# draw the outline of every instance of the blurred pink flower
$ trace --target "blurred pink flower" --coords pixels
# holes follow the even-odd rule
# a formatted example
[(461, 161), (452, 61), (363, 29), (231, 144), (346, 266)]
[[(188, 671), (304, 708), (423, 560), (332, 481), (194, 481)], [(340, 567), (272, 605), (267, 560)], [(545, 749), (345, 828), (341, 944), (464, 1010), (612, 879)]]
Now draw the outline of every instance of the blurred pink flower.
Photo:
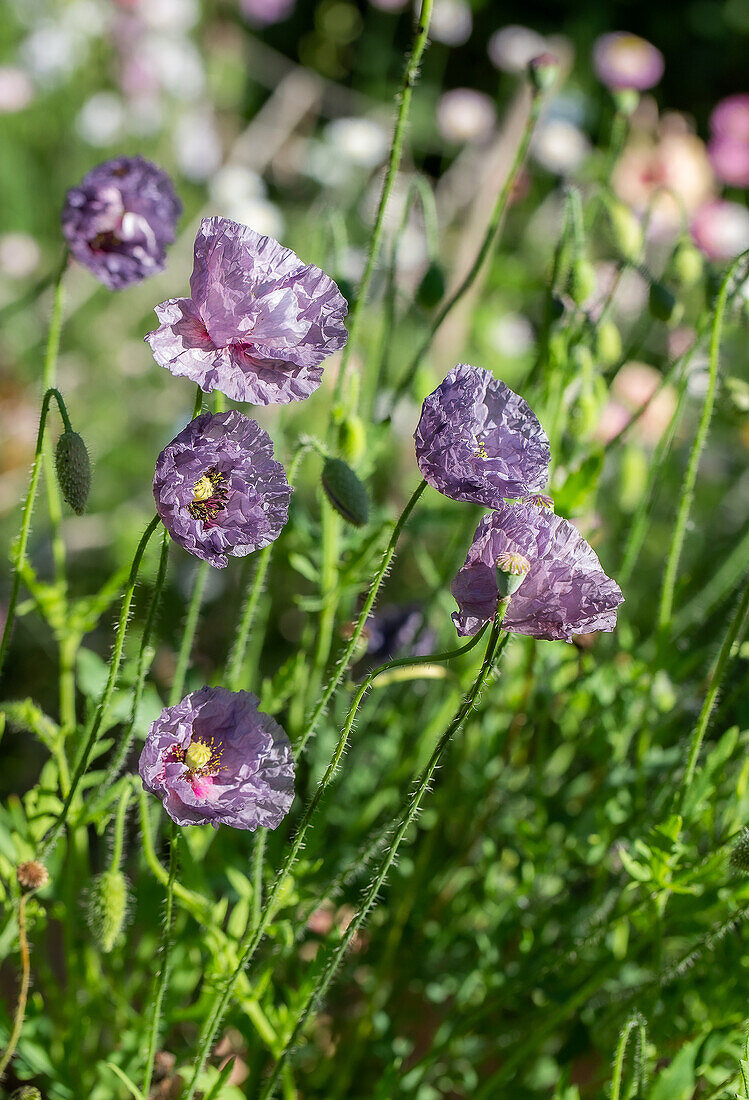
[(714, 135), (731, 139), (736, 141), (749, 142), (749, 94), (744, 93), (730, 96), (719, 102), (714, 109), (710, 118), (710, 128)]
[(682, 225), (682, 212), (688, 217), (700, 206), (714, 196), (714, 176), (704, 144), (696, 135), (670, 127), (666, 133), (662, 132), (654, 138), (644, 133), (636, 133), (627, 145), (614, 170), (612, 182), (615, 193), (642, 216), (650, 212), (651, 235), (657, 238), (668, 237)]
[(660, 81), (664, 70), (664, 59), (660, 51), (645, 39), (627, 32), (615, 32), (598, 37), (594, 46), (593, 59), (596, 73), (601, 82), (613, 90), (621, 90), (632, 89), (642, 91), (653, 87)]
[(749, 141), (738, 141), (729, 137), (717, 136), (709, 142), (708, 149), (711, 162), (717, 176), (727, 185), (743, 188), (749, 187)]
[(240, 0), (240, 8), (243, 15), (253, 25), (261, 27), (268, 26), (284, 20), (290, 16), (295, 6), (295, 0)]
[(749, 248), (749, 211), (738, 203), (726, 201), (715, 201), (704, 205), (697, 211), (691, 222), (691, 232), (696, 244), (707, 257), (716, 262), (728, 262)]
[(673, 387), (667, 384), (654, 396), (662, 380), (662, 375), (652, 367), (642, 362), (629, 362), (623, 366), (614, 379), (609, 400), (604, 408), (596, 433), (597, 439), (606, 444), (622, 430), (636, 412), (649, 401), (649, 405), (632, 429), (632, 436), (646, 446), (655, 446), (669, 426), (676, 406), (676, 399)]
[(481, 142), (487, 139), (492, 132), (496, 121), (496, 111), (493, 101), (485, 94), (470, 88), (456, 88), (444, 93), (438, 101), (436, 111), (438, 127), (443, 137), (448, 141), (457, 143), (470, 142)]

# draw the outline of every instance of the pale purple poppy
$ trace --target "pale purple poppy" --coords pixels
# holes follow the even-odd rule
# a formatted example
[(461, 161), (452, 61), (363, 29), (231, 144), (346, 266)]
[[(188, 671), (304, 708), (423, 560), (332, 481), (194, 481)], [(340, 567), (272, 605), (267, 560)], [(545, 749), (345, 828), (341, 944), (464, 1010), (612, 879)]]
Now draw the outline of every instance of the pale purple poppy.
[(293, 11), (295, 6), (295, 0), (240, 0), (240, 10), (249, 22), (258, 27), (264, 27), (287, 19)]
[(218, 389), (232, 399), (262, 405), (306, 399), (321, 384), (323, 361), (346, 344), (347, 334), (343, 321), (348, 307), (335, 282), (314, 264), (305, 265), (293, 252), (272, 239), (235, 222), (217, 217), (203, 220), (195, 242), (190, 298), (170, 299), (155, 308), (161, 326), (146, 336), (157, 362), (176, 375), (190, 378), (206, 392)]
[(217, 568), (226, 567), (229, 556), (243, 557), (276, 540), (287, 520), (291, 489), (281, 464), (273, 459), (273, 444), (268, 434), (253, 420), (236, 410), (217, 414), (205, 413), (192, 420), (160, 454), (157, 461), (153, 487), (158, 514), (173, 539), (186, 550)]
[(415, 435), (417, 463), (425, 480), (440, 492), (454, 500), (478, 503), (491, 507), (499, 507), (504, 499), (540, 492), (547, 483), (550, 451), (547, 435), (527, 403), (488, 371), (459, 363), (425, 401)]
[(628, 32), (613, 32), (600, 37), (595, 41), (593, 57), (595, 70), (601, 82), (614, 91), (630, 90), (643, 91), (653, 87), (660, 81), (664, 70), (664, 58), (660, 51), (647, 40)]
[(724, 263), (733, 259), (749, 247), (749, 211), (740, 203), (719, 200), (705, 204), (698, 209), (691, 221), (690, 230), (693, 238), (698, 247), (709, 259), (719, 263)]
[(165, 265), (166, 247), (174, 241), (176, 225), (182, 206), (166, 173), (140, 156), (128, 157), (123, 156), (106, 161), (89, 171), (79, 185), (68, 190), (61, 218), (62, 228), (72, 255), (82, 264), (89, 268), (96, 278), (111, 290), (120, 290), (163, 270)]
[(711, 164), (719, 179), (730, 186), (741, 188), (749, 188), (749, 141), (742, 141), (718, 135), (708, 143), (708, 152)]
[(175, 706), (165, 708), (149, 729), (139, 763), (139, 772), (145, 789), (160, 799), (170, 817), (180, 826), (209, 823), (216, 829), (222, 824), (240, 829), (275, 828), (289, 811), (294, 797), (294, 763), (290, 742), (285, 732), (272, 717), (258, 710), (258, 697), (245, 691), (233, 692), (225, 688), (205, 687), (186, 696)]
[(547, 509), (524, 504), (502, 506), (485, 517), (478, 526), (465, 562), (454, 579), (451, 590), (460, 610), (451, 616), (460, 635), (472, 635), (495, 616), (498, 603), (497, 560), (509, 554), (521, 554), (530, 564), (530, 569), (510, 601), (503, 624), (504, 629), (542, 639), (571, 641), (574, 634), (614, 630), (616, 623), (616, 608), (624, 600), (619, 586), (604, 573), (596, 554), (572, 524)]

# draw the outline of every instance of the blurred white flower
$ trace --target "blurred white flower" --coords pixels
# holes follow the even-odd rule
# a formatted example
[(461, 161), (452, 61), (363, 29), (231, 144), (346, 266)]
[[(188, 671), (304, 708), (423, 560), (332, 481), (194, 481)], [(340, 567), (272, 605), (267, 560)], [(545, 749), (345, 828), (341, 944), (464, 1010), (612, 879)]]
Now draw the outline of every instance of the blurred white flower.
[(158, 71), (160, 82), (164, 90), (176, 99), (184, 101), (193, 101), (201, 98), (205, 90), (205, 74), (200, 54), (194, 43), (189, 38), (155, 34), (146, 39), (143, 46), (144, 55)]
[(438, 101), (436, 111), (437, 122), (441, 135), (448, 141), (457, 143), (485, 141), (492, 132), (496, 121), (496, 108), (489, 96), (470, 88), (457, 88), (444, 93)]
[(590, 145), (584, 133), (571, 122), (563, 118), (552, 118), (541, 122), (534, 136), (532, 146), (532, 155), (541, 166), (550, 172), (560, 175), (568, 175), (575, 172), (586, 158), (590, 150)]
[(210, 181), (209, 192), (213, 201), (224, 206), (241, 203), (260, 198), (266, 198), (266, 186), (261, 177), (254, 171), (242, 165), (234, 164), (227, 164), (219, 169)]
[(714, 201), (703, 206), (696, 212), (691, 224), (691, 233), (698, 247), (710, 259), (719, 263), (729, 262), (749, 247), (749, 210), (739, 203), (726, 201)]
[(524, 71), (529, 61), (546, 50), (547, 44), (542, 36), (529, 28), (519, 25), (508, 25), (495, 32), (490, 38), (487, 49), (491, 62), (501, 71), (519, 73)]
[(345, 157), (349, 162), (365, 168), (374, 168), (383, 161), (390, 147), (390, 136), (387, 130), (378, 122), (370, 118), (359, 117), (333, 119), (324, 129), (323, 136), (326, 142), (333, 146), (336, 154)]
[(81, 35), (53, 22), (43, 22), (21, 43), (19, 50), (19, 59), (40, 82), (52, 86), (71, 73), (77, 64), (81, 64), (84, 59), (82, 55), (85, 42)]
[(154, 30), (174, 32), (185, 32), (194, 26), (200, 14), (197, 0), (144, 0), (140, 7), (139, 12), (145, 23)]
[(0, 237), (0, 269), (3, 273), (14, 279), (25, 279), (34, 272), (38, 266), (41, 258), (41, 251), (35, 239), (26, 233), (8, 233)]
[(105, 12), (101, 5), (91, 0), (74, 0), (75, 1), (62, 6), (61, 15), (63, 26), (76, 35), (86, 38), (93, 38), (101, 36), (105, 32), (106, 26)]
[(174, 132), (174, 147), (176, 160), (180, 170), (185, 177), (194, 181), (202, 181), (211, 177), (220, 164), (222, 153), (219, 136), (217, 132), (213, 115), (210, 110), (196, 110), (186, 112), (178, 118)]
[(258, 197), (246, 199), (225, 205), (220, 205), (218, 213), (240, 223), (248, 226), (259, 234), (273, 237), (279, 239), (284, 233), (284, 219), (278, 207), (266, 198)]
[(154, 134), (161, 130), (164, 123), (164, 111), (161, 99), (157, 95), (146, 94), (130, 99), (127, 104), (126, 123), (128, 132), (142, 137), (146, 137)]
[(115, 94), (108, 91), (94, 94), (83, 106), (76, 117), (75, 126), (78, 133), (87, 144), (97, 147), (109, 146), (121, 136), (125, 122), (125, 111), (123, 101)]
[(463, 45), (469, 39), (472, 29), (472, 18), (470, 6), (463, 0), (435, 0), (430, 25), (430, 37), (452, 47)]
[(12, 113), (23, 109), (34, 99), (34, 85), (27, 73), (22, 69), (10, 66), (0, 66), (0, 113)]
[(495, 319), (489, 324), (487, 331), (487, 338), (494, 349), (505, 358), (519, 358), (532, 351), (536, 342), (534, 329), (529, 319), (524, 315), (511, 312)]
[(295, 0), (240, 0), (240, 7), (243, 15), (252, 23), (259, 26), (266, 26), (287, 19), (295, 7)]
[(425, 268), (428, 260), (428, 253), (425, 235), (423, 227), (412, 221), (406, 225), (404, 230), (400, 235), (397, 242), (396, 263), (398, 270), (404, 274)]
[(323, 186), (332, 189), (345, 187), (354, 176), (355, 168), (351, 162), (341, 157), (332, 156), (330, 144), (326, 141), (310, 139), (306, 144), (304, 163), (304, 170), (310, 177)]

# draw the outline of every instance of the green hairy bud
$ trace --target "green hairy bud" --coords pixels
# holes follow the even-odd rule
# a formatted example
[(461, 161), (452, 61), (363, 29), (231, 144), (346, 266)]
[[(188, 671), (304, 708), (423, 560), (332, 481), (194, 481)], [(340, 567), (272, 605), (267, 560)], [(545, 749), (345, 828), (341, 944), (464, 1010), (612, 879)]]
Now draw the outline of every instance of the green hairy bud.
[(9, 1100), (43, 1100), (42, 1094), (39, 1089), (33, 1086), (21, 1086), (12, 1093)]
[(128, 883), (124, 875), (118, 870), (110, 869), (95, 877), (89, 891), (87, 901), (87, 922), (92, 935), (105, 954), (111, 952), (126, 922), (128, 906)]
[(594, 293), (596, 285), (596, 275), (592, 264), (584, 259), (577, 259), (572, 266), (570, 285), (570, 293), (576, 305), (581, 306)]
[(369, 511), (369, 502), (366, 488), (348, 464), (338, 458), (326, 458), (322, 474), (322, 486), (333, 508), (349, 523), (357, 527), (362, 527), (367, 523)]
[(432, 310), (444, 297), (446, 286), (445, 277), (441, 266), (433, 260), (429, 265), (420, 283), (416, 293), (416, 298), (419, 305), (426, 310)]
[(599, 325), (596, 335), (596, 350), (598, 358), (604, 365), (609, 366), (613, 365), (619, 361), (622, 355), (622, 342), (619, 330), (614, 321), (604, 321)]
[(729, 868), (735, 873), (749, 875), (749, 828), (744, 828), (735, 843), (729, 858)]
[(675, 320), (678, 312), (678, 306), (675, 297), (663, 284), (654, 281), (650, 284), (649, 299), (649, 309), (652, 316), (656, 319), (665, 322)]
[(683, 287), (690, 288), (696, 285), (702, 277), (704, 269), (703, 259), (699, 251), (686, 241), (677, 250), (673, 259), (673, 268), (677, 279)]
[(91, 478), (90, 462), (88, 452), (84, 442), (80, 435), (73, 431), (65, 431), (59, 438), (57, 445), (55, 459), (57, 478), (64, 499), (76, 514), (80, 515), (84, 513), (90, 488)]
[(615, 244), (621, 256), (631, 263), (638, 263), (642, 252), (643, 244), (643, 232), (640, 222), (634, 213), (622, 203), (612, 202), (608, 208), (612, 232)]
[(362, 419), (356, 415), (346, 416), (339, 428), (339, 440), (340, 450), (346, 462), (350, 463), (355, 465), (361, 458), (366, 448), (366, 430)]

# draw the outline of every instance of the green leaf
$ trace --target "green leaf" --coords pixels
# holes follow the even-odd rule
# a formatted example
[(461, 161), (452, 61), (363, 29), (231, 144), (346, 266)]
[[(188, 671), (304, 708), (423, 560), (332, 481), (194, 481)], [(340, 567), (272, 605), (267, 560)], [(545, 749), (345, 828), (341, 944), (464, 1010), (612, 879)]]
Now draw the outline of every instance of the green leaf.
[(31, 698), (26, 699), (5, 704), (0, 712), (4, 724), (6, 719), (14, 726), (24, 731), (34, 734), (50, 751), (55, 747), (59, 734), (59, 726), (41, 710)]
[(633, 879), (642, 882), (646, 882), (651, 880), (652, 876), (650, 869), (644, 866), (633, 858), (623, 846), (618, 847), (618, 854), (625, 869)]
[(105, 1063), (108, 1068), (118, 1076), (135, 1100), (146, 1100), (144, 1095), (121, 1068), (114, 1063), (109, 1061)]
[(577, 469), (569, 473), (565, 481), (559, 490), (554, 492), (555, 510), (562, 515), (574, 514), (580, 510), (597, 488), (603, 465), (603, 450), (597, 450), (586, 459), (582, 463)]
[(227, 1062), (221, 1070), (217, 1079), (204, 1096), (204, 1100), (218, 1100), (223, 1087), (229, 1079), (235, 1063), (236, 1058), (233, 1058)]
[(649, 1100), (691, 1100), (696, 1084), (695, 1062), (698, 1050), (704, 1040), (701, 1037), (685, 1044), (679, 1051), (668, 1066), (663, 1070), (654, 1083), (649, 1095)]

